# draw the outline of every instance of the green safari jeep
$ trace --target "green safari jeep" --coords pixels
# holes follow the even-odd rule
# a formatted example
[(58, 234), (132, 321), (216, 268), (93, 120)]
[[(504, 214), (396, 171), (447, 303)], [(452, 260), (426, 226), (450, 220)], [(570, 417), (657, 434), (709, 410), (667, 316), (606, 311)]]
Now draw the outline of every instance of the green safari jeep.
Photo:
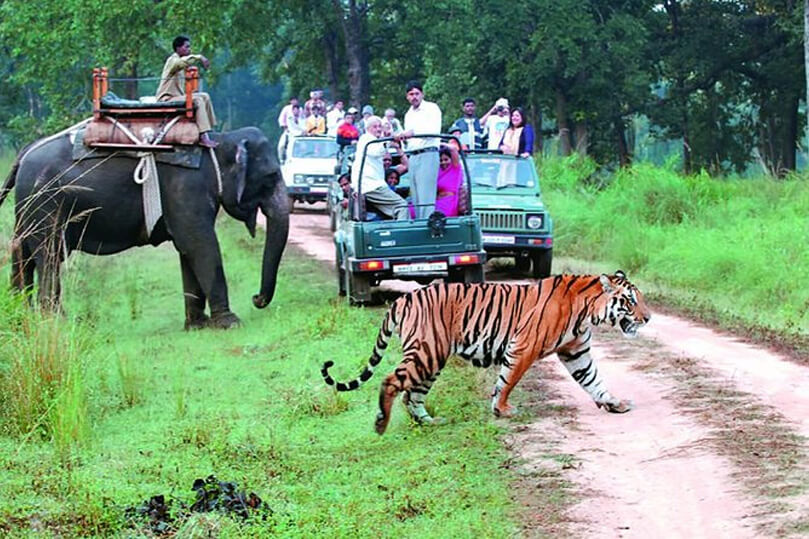
[(498, 152), (474, 151), (467, 153), (466, 160), (472, 187), (474, 212), (480, 217), (484, 248), (490, 257), (514, 257), (517, 269), (524, 271), (531, 269), (532, 277), (539, 279), (551, 275), (553, 243), (553, 221), (541, 197), (539, 179), (533, 159), (506, 155)]
[[(372, 301), (371, 288), (388, 279), (413, 280), (426, 285), (438, 277), (451, 282), (483, 282), (486, 257), (482, 244), (479, 218), (468, 209), (466, 214), (451, 217), (435, 212), (427, 219), (390, 220), (381, 218), (361, 196), (351, 193), (348, 205), (341, 218), (336, 219), (334, 238), (336, 253), (336, 269), (339, 294), (347, 296), (351, 304), (362, 304)], [(466, 193), (470, 193), (469, 176), (460, 151)], [(369, 144), (382, 144), (393, 139), (381, 138)], [(445, 135), (429, 135), (444, 141), (453, 137)], [(352, 166), (363, 167), (363, 158), (361, 162), (354, 161)]]

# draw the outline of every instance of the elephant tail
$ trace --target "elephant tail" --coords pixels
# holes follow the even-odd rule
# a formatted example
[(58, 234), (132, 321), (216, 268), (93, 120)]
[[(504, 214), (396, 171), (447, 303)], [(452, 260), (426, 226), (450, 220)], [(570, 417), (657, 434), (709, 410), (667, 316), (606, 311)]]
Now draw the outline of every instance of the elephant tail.
[(16, 183), (16, 177), (19, 166), (21, 161), (20, 156), (25, 152), (21, 152), (15, 160), (9, 173), (3, 185), (0, 189), (0, 206), (1, 206), (9, 193), (14, 187)]
[(0, 189), (0, 206), (1, 206), (10, 192), (16, 184), (17, 174), (23, 158), (35, 143), (29, 143), (19, 152), (3, 185)]

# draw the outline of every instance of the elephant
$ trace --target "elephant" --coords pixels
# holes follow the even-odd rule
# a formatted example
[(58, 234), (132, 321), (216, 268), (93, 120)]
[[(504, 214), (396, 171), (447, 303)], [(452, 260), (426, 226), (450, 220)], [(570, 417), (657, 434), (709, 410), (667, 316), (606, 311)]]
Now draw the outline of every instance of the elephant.
[(20, 291), (33, 291), (36, 269), (39, 303), (43, 309), (60, 311), (60, 267), (66, 256), (74, 250), (100, 255), (109, 255), (137, 246), (156, 245), (171, 239), (179, 254), (185, 304), (185, 329), (207, 327), (230, 328), (241, 322), (230, 309), (220, 249), (214, 226), (220, 204), (231, 217), (244, 222), (251, 236), (255, 236), (257, 213), (260, 208), (267, 221), (259, 292), (252, 297), (256, 308), (265, 308), (273, 299), (278, 269), (289, 231), (288, 198), (273, 146), (259, 128), (248, 127), (211, 136), (218, 144), (215, 151), (221, 175), (221, 193), (214, 162), (207, 150), (202, 153), (198, 170), (157, 162), (162, 212), (151, 233), (147, 233), (141, 186), (132, 181), (138, 160), (116, 152), (99, 159), (73, 160), (73, 140), (65, 133), (31, 144), (20, 152), (0, 193), (0, 204), (11, 189), (15, 189), (16, 201), (14, 234), (12, 240), (12, 287)]

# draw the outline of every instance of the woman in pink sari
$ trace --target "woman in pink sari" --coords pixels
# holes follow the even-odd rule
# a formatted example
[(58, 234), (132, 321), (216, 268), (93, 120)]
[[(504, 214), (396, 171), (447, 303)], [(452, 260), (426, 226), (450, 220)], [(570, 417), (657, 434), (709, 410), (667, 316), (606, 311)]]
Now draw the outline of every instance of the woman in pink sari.
[(459, 215), (459, 205), (460, 197), (463, 186), (463, 174), (458, 151), (453, 145), (443, 145), (440, 151), (440, 163), (437, 181), (437, 192), (435, 206), (435, 210), (441, 212), (450, 217)]

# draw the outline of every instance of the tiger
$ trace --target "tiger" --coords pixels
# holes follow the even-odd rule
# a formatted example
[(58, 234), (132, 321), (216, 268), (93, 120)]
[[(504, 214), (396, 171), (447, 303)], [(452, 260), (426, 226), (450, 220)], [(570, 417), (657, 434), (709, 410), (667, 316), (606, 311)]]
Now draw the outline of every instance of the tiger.
[(335, 362), (327, 360), (320, 371), (325, 383), (342, 392), (355, 390), (372, 377), (395, 329), (401, 340), (403, 360), (382, 382), (375, 431), (381, 435), (387, 428), (394, 399), (400, 392), (409, 415), (419, 424), (431, 424), (437, 421), (424, 409), (425, 398), (450, 357), (456, 355), (478, 367), (500, 366), (500, 372), (491, 395), (491, 411), (498, 417), (512, 416), (517, 411), (508, 401), (509, 395), (534, 361), (555, 353), (574, 379), (593, 399), (597, 407), (613, 413), (625, 413), (633, 408), (632, 401), (616, 399), (608, 390), (590, 353), (591, 327), (604, 323), (618, 327), (626, 337), (636, 337), (638, 329), (650, 321), (651, 314), (640, 290), (630, 282), (621, 270), (612, 275), (557, 275), (529, 284), (494, 283), (436, 283), (398, 297), (384, 316), (373, 351), (365, 368), (357, 378), (346, 383), (335, 381), (328, 372)]

